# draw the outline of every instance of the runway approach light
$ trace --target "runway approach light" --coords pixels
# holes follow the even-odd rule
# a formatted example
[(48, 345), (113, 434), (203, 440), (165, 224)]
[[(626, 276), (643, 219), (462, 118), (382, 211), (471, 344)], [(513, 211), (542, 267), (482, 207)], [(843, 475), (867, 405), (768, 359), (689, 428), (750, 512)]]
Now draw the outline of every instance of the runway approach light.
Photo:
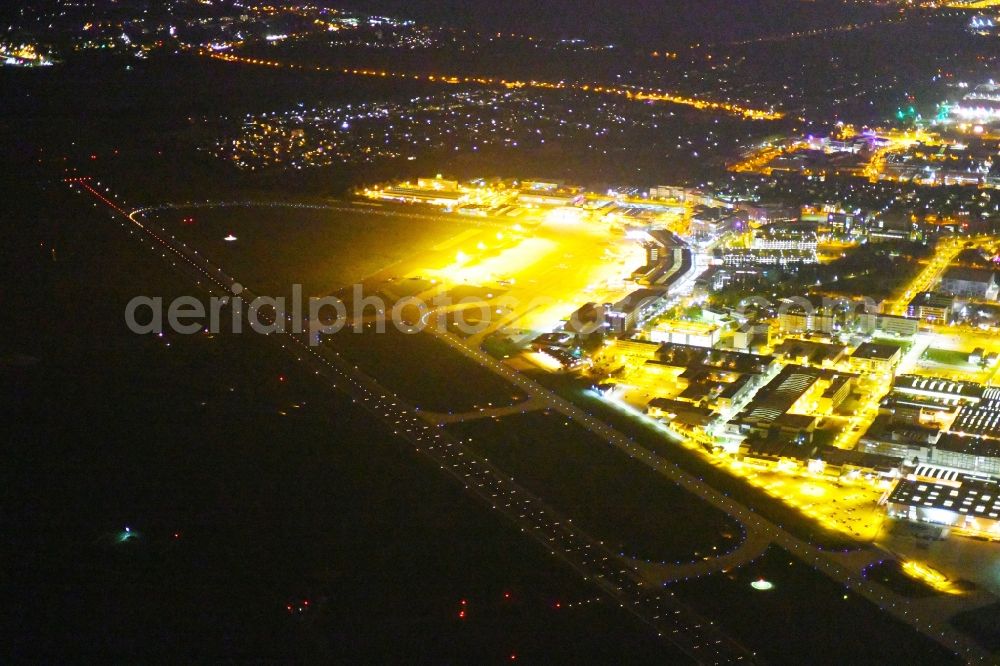
[(773, 589), (774, 585), (770, 582), (762, 578), (756, 580), (751, 583), (751, 587), (759, 591), (765, 591)]
[(224, 239), (224, 241), (231, 242), (238, 240), (236, 236), (230, 233)]

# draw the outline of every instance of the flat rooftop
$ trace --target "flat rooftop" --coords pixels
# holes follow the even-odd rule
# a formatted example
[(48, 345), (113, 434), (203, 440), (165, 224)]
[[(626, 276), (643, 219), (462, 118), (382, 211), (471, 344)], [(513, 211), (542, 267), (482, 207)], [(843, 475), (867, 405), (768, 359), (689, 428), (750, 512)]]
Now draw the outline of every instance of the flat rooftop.
[(788, 359), (804, 359), (810, 363), (820, 365), (825, 361), (834, 362), (846, 352), (846, 347), (842, 345), (797, 339), (785, 339), (774, 351), (775, 355), (784, 357)]
[(663, 343), (657, 353), (656, 360), (661, 364), (688, 368), (703, 366), (743, 373), (763, 373), (773, 361), (774, 357), (769, 355), (765, 356), (742, 352), (709, 348), (676, 343)]
[(896, 345), (880, 343), (872, 343), (863, 343), (851, 354), (851, 358), (859, 358), (881, 360), (889, 361), (901, 354), (901, 347)]
[(954, 303), (954, 299), (950, 296), (945, 295), (932, 292), (921, 292), (910, 301), (909, 306), (914, 307), (950, 308)]
[(856, 450), (845, 450), (830, 446), (821, 447), (816, 457), (830, 465), (837, 466), (849, 465), (860, 468), (879, 470), (885, 470), (898, 469), (904, 461), (901, 457), (872, 453)]
[(995, 520), (1000, 519), (1000, 485), (997, 481), (971, 477), (966, 475), (957, 475), (955, 481), (946, 483), (937, 483), (929, 481), (905, 479), (900, 480), (888, 498), (887, 502), (918, 507), (945, 510), (964, 515)]
[(986, 389), (982, 385), (972, 382), (965, 382), (914, 375), (901, 375), (896, 377), (893, 387), (893, 392), (915, 395), (927, 398), (942, 399), (954, 399), (966, 402), (978, 403), (983, 399)]
[(956, 433), (949, 432), (941, 435), (936, 444), (937, 449), (967, 454), (982, 457), (1000, 457), (1000, 440), (988, 439), (977, 437), (964, 437)]
[(955, 420), (949, 429), (954, 432), (988, 437), (996, 439), (1000, 438), (1000, 401), (987, 400), (975, 405), (964, 405), (960, 408)]
[(405, 197), (450, 200), (456, 201), (466, 196), (463, 192), (458, 191), (440, 190), (429, 188), (401, 187), (389, 187), (381, 191), (384, 196), (400, 196)]
[(973, 268), (958, 266), (952, 266), (945, 271), (942, 277), (942, 280), (960, 281), (985, 284), (992, 284), (995, 280), (995, 275), (992, 270), (977, 268)]

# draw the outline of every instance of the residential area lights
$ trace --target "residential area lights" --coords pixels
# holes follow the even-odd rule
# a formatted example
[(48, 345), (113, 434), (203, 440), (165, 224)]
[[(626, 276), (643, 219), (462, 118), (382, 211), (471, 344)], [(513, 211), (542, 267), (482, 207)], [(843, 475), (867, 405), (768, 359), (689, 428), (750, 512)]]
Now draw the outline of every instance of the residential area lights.
[(50, 66), (54, 64), (52, 57), (42, 52), (39, 48), (32, 44), (21, 44), (17, 45), (0, 42), (0, 64), (29, 67)]
[[(951, 154), (948, 163), (937, 155), (927, 156), (931, 150), (960, 150), (964, 147), (954, 139), (948, 139), (924, 129), (906, 130), (879, 127), (861, 132), (848, 125), (837, 136), (821, 139), (810, 136), (797, 136), (765, 143), (747, 150), (739, 158), (728, 165), (728, 170), (735, 173), (756, 173), (769, 176), (776, 172), (797, 172), (807, 176), (839, 175), (861, 177), (872, 183), (883, 181), (904, 182), (912, 180), (923, 185), (936, 186), (955, 184), (956, 158)], [(918, 160), (921, 166), (937, 161), (939, 168), (921, 172), (909, 164)], [(941, 166), (951, 166), (949, 170), (942, 171)], [(984, 186), (993, 185), (987, 181)]]
[(449, 84), (476, 84), (486, 86), (501, 86), (509, 89), (526, 88), (560, 90), (574, 90), (597, 94), (621, 96), (629, 100), (662, 102), (687, 106), (700, 110), (726, 113), (752, 120), (778, 120), (784, 117), (784, 113), (778, 111), (748, 108), (740, 105), (683, 96), (660, 90), (639, 87), (629, 88), (565, 82), (551, 82), (534, 80), (526, 81), (501, 79), (490, 77), (477, 77), (446, 75), (418, 74), (380, 70), (302, 64), (215, 52), (208, 50), (199, 50), (200, 55), (228, 62), (278, 68), (320, 72), (338, 73), (348, 75), (404, 79)]

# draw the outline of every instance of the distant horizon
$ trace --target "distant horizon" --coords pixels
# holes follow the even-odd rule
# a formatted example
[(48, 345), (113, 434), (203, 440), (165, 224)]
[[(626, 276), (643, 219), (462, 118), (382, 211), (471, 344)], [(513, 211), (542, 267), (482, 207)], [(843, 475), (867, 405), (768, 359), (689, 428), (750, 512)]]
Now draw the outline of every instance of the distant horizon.
[[(433, 0), (414, 3), (403, 0), (351, 0), (341, 3), (324, 0), (322, 4), (332, 7), (344, 7), (405, 17), (418, 16), (458, 26), (484, 30), (510, 28), (528, 34), (537, 34), (553, 38), (579, 37), (599, 41), (607, 40), (629, 47), (644, 48), (667, 47), (669, 41), (684, 45), (700, 41), (724, 41), (785, 32), (796, 29), (829, 25), (845, 20), (866, 20), (889, 14), (891, 7), (848, 5), (837, 0), (674, 0), (636, 0), (625, 3), (612, 0), (589, 0), (585, 3), (562, 0), (539, 2), (528, 0), (511, 0), (501, 3), (481, 3), (468, 0)], [(782, 23), (772, 21), (776, 11), (780, 13)]]

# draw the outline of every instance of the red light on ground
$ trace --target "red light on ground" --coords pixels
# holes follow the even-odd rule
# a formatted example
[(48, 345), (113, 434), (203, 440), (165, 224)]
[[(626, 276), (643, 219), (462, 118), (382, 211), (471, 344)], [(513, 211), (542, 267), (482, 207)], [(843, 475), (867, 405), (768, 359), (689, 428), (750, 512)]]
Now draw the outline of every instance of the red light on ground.
[(467, 605), (467, 600), (463, 599), (460, 602), (460, 604), (464, 606)]
[(504, 599), (508, 600), (512, 597), (511, 596), (510, 592), (504, 592), (503, 595)]
[(303, 603), (304, 606), (309, 606), (309, 600), (304, 600)]
[(278, 378), (280, 382), (284, 382), (286, 381), (286, 377), (283, 375), (279, 375), (279, 378)]
[(176, 532), (172, 534), (174, 539), (179, 539), (181, 535), (180, 534), (179, 532)]
[(96, 154), (92, 154), (90, 157), (91, 160), (97, 160), (97, 156)]
[(559, 602), (555, 602), (554, 607), (557, 609), (561, 608), (561, 603)]
[(465, 619), (466, 615), (466, 611), (465, 610), (461, 610), (458, 614), (459, 619)]
[(517, 655), (513, 653), (512, 653), (509, 658), (512, 662), (513, 661), (517, 659)]

